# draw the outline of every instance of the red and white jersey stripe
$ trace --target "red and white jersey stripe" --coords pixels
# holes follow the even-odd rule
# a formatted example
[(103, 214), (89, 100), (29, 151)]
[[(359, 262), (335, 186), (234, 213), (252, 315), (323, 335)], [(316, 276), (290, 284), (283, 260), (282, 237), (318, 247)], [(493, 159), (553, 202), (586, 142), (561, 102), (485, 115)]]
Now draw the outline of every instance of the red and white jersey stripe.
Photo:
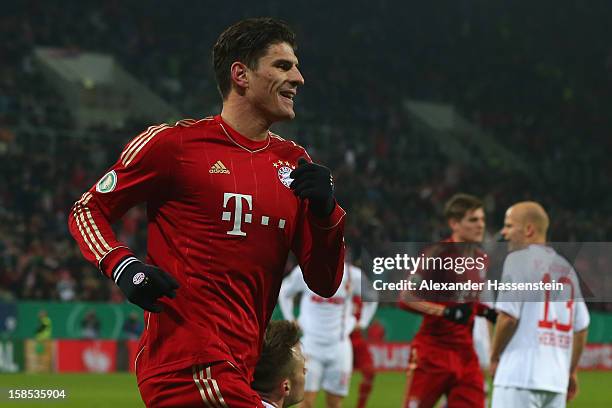
[(212, 377), (211, 368), (210, 366), (205, 367), (202, 365), (194, 365), (192, 368), (194, 381), (197, 386), (203, 401), (206, 405), (211, 407), (228, 408), (228, 407), (222, 395), (217, 381)]

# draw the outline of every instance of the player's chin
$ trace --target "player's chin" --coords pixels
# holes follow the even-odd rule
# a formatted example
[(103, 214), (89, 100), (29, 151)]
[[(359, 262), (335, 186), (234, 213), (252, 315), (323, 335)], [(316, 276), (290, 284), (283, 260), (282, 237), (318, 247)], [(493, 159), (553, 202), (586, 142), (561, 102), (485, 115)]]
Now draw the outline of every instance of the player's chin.
[(287, 107), (283, 107), (278, 110), (277, 115), (278, 121), (283, 121), (290, 120), (294, 119), (296, 115), (294, 109), (292, 108)]

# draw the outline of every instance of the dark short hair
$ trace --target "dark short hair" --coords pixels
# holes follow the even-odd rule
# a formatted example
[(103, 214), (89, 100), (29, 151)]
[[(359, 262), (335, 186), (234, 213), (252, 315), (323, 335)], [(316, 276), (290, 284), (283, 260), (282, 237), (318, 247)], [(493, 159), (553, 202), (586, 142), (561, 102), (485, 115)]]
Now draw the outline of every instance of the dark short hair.
[(251, 69), (256, 69), (259, 58), (266, 54), (269, 45), (286, 42), (296, 51), (295, 34), (288, 24), (283, 21), (267, 17), (265, 18), (251, 18), (239, 21), (226, 29), (218, 38), (213, 48), (212, 61), (218, 89), (223, 99), (229, 94), (231, 87), (231, 76), (230, 69), (232, 64), (237, 61), (242, 62)]
[(251, 385), (255, 391), (264, 392), (268, 392), (272, 391), (279, 381), (285, 378), (289, 378), (294, 368), (295, 361), (293, 347), (300, 342), (300, 333), (299, 328), (295, 323), (287, 321), (270, 321), (264, 336), (263, 347), (260, 357), (255, 369), (253, 381)]
[(444, 210), (444, 215), (447, 220), (461, 220), (469, 212), (483, 207), (483, 202), (475, 196), (463, 193), (459, 193), (452, 196), (445, 205)]

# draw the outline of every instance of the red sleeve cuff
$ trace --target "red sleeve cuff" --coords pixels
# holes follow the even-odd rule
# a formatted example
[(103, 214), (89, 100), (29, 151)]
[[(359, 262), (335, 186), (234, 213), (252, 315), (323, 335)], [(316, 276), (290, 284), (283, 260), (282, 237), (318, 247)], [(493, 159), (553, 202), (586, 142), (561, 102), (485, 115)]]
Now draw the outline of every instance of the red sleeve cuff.
[(135, 256), (129, 248), (125, 246), (121, 246), (115, 248), (109, 252), (100, 260), (99, 264), (99, 268), (103, 274), (110, 278), (112, 277), (112, 273), (115, 267), (116, 267), (120, 260), (127, 256)]
[(312, 225), (321, 229), (327, 230), (335, 228), (339, 225), (346, 214), (345, 210), (336, 203), (333, 211), (328, 217), (324, 218), (320, 218), (314, 215), (309, 211), (307, 211), (307, 216), (308, 222)]

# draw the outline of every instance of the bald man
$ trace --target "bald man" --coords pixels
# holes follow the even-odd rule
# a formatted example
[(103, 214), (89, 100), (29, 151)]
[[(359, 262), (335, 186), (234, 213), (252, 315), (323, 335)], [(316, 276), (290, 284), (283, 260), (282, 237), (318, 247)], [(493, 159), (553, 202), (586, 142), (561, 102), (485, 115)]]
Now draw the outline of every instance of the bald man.
[(579, 283), (573, 267), (550, 247), (546, 246), (546, 236), (550, 220), (543, 207), (535, 202), (520, 202), (509, 208), (506, 212), (502, 234), (508, 242), (509, 254), (504, 262), (502, 278), (503, 282), (558, 282), (563, 284), (563, 290), (534, 292), (535, 297), (526, 302), (519, 293), (508, 290), (499, 292), (496, 307), (499, 313), (493, 339), (490, 367), (494, 382), (492, 408), (536, 407), (540, 408), (565, 407), (567, 401), (575, 397), (578, 388), (576, 372), (579, 359), (586, 342), (589, 314), (581, 296)]

